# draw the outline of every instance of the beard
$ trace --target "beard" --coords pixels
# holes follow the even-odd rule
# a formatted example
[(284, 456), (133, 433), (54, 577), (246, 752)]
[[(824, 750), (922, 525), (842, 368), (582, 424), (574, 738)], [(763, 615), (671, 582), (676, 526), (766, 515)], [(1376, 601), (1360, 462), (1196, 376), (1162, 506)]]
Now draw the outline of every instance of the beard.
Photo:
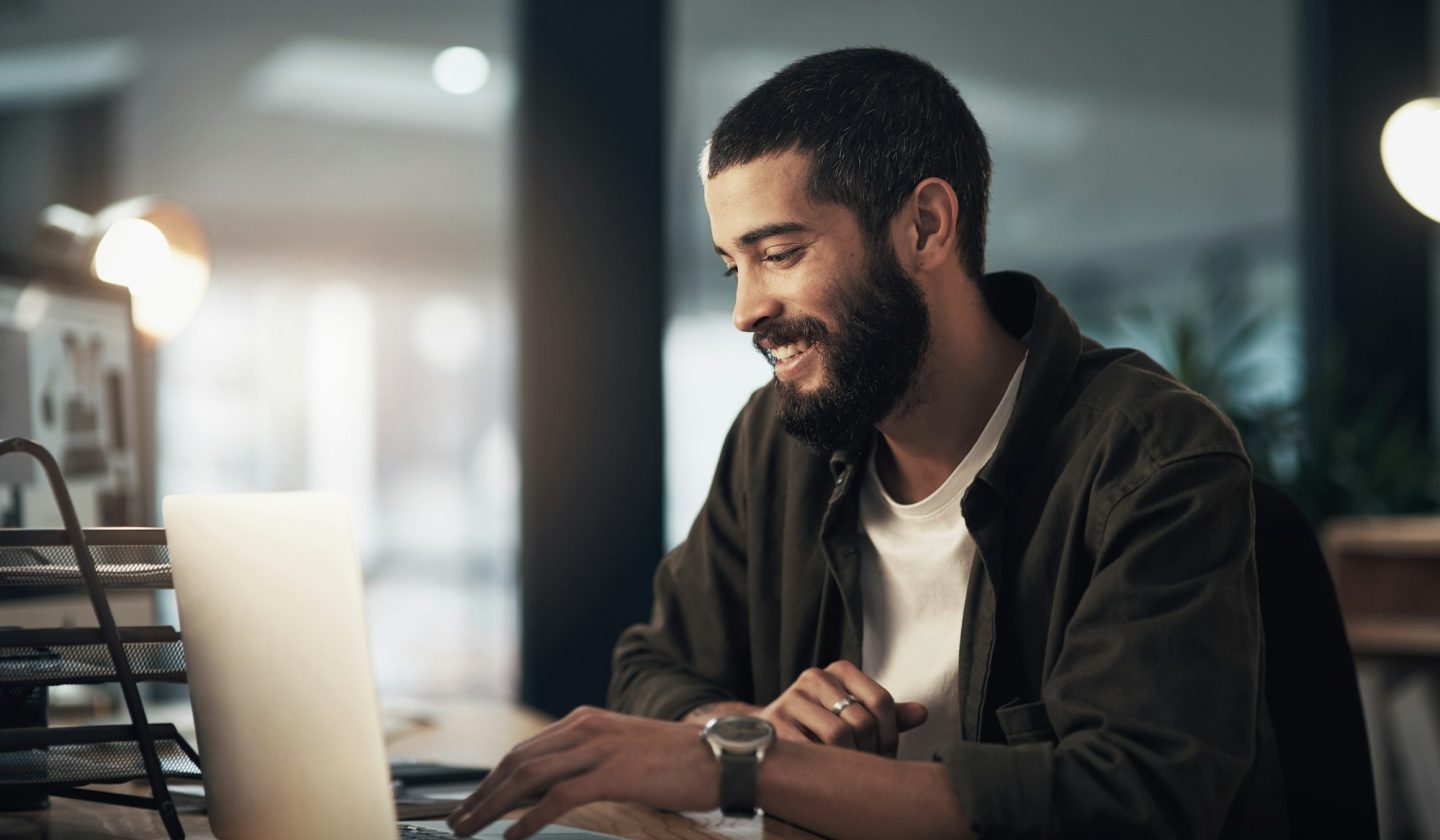
[(753, 344), (774, 366), (775, 358), (760, 345), (767, 340), (773, 348), (803, 340), (811, 344), (807, 352), (818, 352), (822, 370), (819, 384), (813, 391), (803, 391), (794, 384), (777, 380), (778, 417), (785, 431), (819, 455), (859, 445), (880, 421), (901, 407), (914, 392), (917, 374), (931, 342), (930, 321), (922, 292), (900, 266), (892, 245), (884, 240), (868, 248), (870, 256), (863, 276), (848, 279), (835, 298), (836, 328), (832, 331), (816, 318), (804, 316), (771, 323), (754, 334)]

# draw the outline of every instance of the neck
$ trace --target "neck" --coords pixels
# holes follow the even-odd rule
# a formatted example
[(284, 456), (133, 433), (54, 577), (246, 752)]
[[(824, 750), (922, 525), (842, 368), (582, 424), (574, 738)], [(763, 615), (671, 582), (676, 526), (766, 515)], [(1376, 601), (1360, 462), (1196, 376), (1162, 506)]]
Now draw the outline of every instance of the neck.
[(939, 488), (972, 449), (1003, 396), (1014, 373), (1026, 353), (1023, 344), (1006, 332), (990, 315), (976, 289), (974, 297), (947, 319), (942, 311), (933, 314), (931, 348), (916, 376), (914, 391), (903, 406), (877, 426), (882, 436), (875, 456), (880, 480), (894, 500), (908, 504), (924, 499)]

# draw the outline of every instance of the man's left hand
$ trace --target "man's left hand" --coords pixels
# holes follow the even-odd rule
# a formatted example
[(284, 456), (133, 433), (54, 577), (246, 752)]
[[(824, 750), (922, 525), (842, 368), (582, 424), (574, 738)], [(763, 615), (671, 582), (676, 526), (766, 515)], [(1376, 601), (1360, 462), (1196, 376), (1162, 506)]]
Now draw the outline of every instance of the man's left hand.
[(594, 801), (609, 800), (631, 801), (674, 811), (704, 811), (719, 807), (719, 767), (709, 746), (699, 738), (699, 729), (690, 724), (656, 721), (583, 706), (511, 750), (480, 786), (449, 815), (448, 822), (454, 833), (467, 836), (487, 826), (526, 799), (540, 799), (506, 834), (507, 840), (528, 837), (572, 808)]

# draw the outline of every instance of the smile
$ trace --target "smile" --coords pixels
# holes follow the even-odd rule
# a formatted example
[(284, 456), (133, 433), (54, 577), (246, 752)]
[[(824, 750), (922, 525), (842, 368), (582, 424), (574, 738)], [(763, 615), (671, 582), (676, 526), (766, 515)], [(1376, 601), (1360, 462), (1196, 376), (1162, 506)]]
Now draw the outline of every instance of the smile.
[(771, 354), (777, 366), (801, 355), (807, 351), (811, 346), (809, 342), (802, 339), (794, 343), (773, 348)]
[(812, 373), (816, 363), (811, 360), (819, 357), (817, 352), (811, 352), (812, 346), (809, 341), (802, 340), (789, 344), (775, 347), (769, 351), (776, 378), (787, 381), (798, 381)]

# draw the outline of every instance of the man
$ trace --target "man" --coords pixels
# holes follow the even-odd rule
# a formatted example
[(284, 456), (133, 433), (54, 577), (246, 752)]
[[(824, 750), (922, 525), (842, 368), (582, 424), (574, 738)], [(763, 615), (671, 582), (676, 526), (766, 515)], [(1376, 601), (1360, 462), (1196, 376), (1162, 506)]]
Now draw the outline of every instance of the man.
[(1285, 829), (1272, 736), (1263, 697), (1249, 464), (1233, 428), (1214, 408), (1138, 352), (1105, 350), (1081, 336), (1058, 302), (1033, 277), (983, 272), (990, 164), (984, 137), (955, 89), (927, 63), (889, 50), (857, 49), (817, 55), (787, 66), (723, 117), (702, 155), (701, 172), (716, 250), (736, 283), (735, 323), (774, 366), (775, 381), (752, 396), (727, 438), (709, 496), (686, 541), (660, 563), (652, 622), (627, 630), (616, 647), (610, 712), (582, 709), (515, 749), (451, 819), (458, 831), (475, 831), (527, 796), (540, 798), (511, 836), (525, 836), (582, 801), (620, 798), (678, 810), (755, 807), (832, 837), (950, 837), (976, 835), (1270, 836)]

